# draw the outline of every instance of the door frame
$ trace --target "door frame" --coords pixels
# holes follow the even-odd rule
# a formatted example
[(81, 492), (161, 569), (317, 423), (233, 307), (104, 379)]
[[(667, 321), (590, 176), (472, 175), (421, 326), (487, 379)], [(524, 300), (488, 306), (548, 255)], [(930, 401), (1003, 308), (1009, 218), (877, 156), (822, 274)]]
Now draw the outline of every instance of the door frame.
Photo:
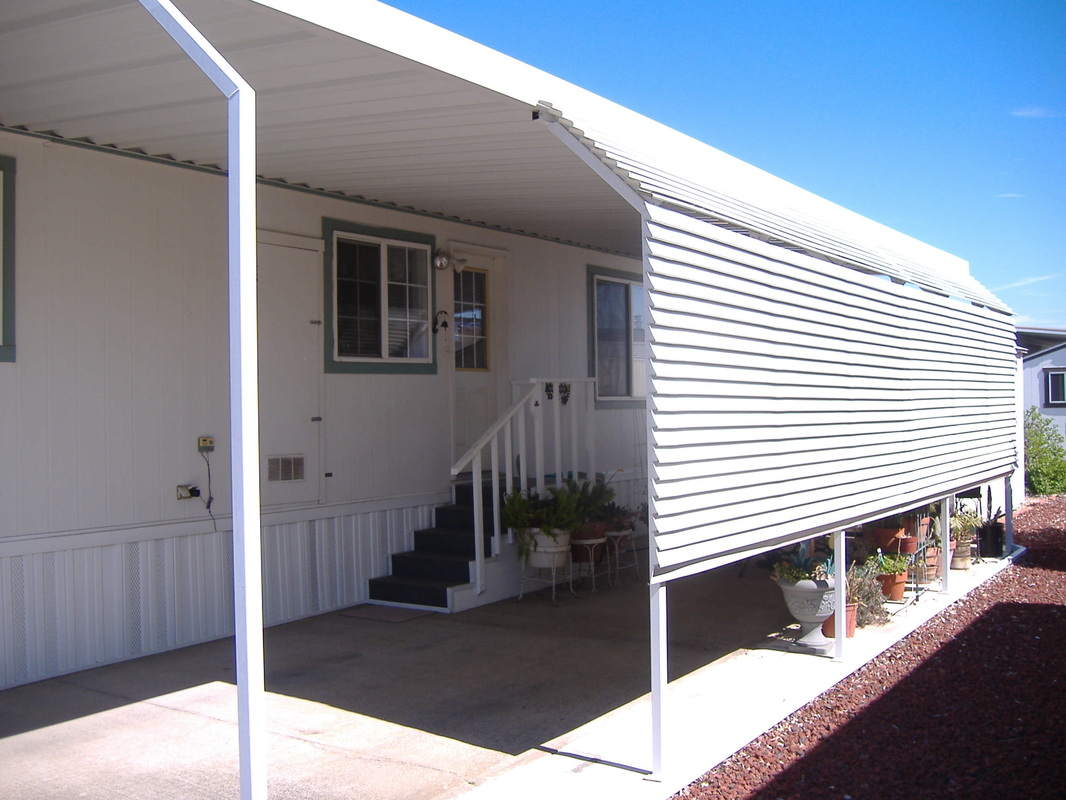
[[(511, 250), (451, 239), (445, 242), (444, 248), (457, 259), (470, 255), (490, 260), (488, 267), (488, 364), (495, 394), (495, 416), (502, 407), (501, 403), (510, 401), (508, 376), (507, 317), (508, 292), (507, 288), (511, 263)], [(447, 363), (450, 447), (452, 462), (463, 454), (456, 449), (458, 434), (456, 392), (458, 370), (455, 366), (454, 342), (451, 331), (445, 339), (444, 354), (440, 361)], [(447, 298), (448, 317), (451, 324), (456, 324), (453, 318), (455, 305), (453, 273), (449, 268), (445, 280), (438, 282), (438, 295)], [(440, 291), (441, 282), (447, 285), (446, 291)], [(486, 426), (494, 420), (488, 419)]]

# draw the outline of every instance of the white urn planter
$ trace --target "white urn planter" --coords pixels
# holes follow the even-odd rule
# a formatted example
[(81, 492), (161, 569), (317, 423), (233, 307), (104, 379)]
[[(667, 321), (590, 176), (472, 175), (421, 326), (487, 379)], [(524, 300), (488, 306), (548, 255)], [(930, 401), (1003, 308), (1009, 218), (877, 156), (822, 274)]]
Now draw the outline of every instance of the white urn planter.
[(534, 549), (530, 552), (528, 562), (529, 566), (537, 568), (557, 568), (565, 565), (570, 547), (570, 532), (556, 530), (553, 535), (538, 531), (534, 533)]
[(800, 652), (827, 654), (834, 644), (822, 633), (821, 624), (835, 611), (835, 578), (823, 580), (808, 579), (795, 582), (777, 580), (789, 611), (801, 626), (800, 634), (791, 647)]

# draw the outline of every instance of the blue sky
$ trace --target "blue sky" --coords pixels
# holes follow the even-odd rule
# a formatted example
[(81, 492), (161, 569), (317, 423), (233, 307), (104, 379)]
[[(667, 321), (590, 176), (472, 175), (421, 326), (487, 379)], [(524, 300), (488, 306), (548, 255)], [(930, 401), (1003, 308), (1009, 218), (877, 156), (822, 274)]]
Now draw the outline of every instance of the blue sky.
[(743, 3), (689, 0), (386, 0), (389, 4), (538, 67), (660, 121), (831, 200), (970, 261), (972, 274), (1016, 310), (1019, 325), (1066, 327), (1066, 0), (748, 0)]

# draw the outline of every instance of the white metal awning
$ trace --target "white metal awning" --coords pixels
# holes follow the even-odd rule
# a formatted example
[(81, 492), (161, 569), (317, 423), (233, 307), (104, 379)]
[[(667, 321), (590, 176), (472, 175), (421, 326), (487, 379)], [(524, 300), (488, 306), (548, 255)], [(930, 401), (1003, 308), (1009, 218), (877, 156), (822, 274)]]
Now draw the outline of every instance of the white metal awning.
[[(1003, 311), (1009, 310), (970, 276), (965, 262), (842, 208), (678, 132), (548, 74), (373, 0), (177, 0), (177, 5), (258, 92), (258, 172), (263, 178), (337, 193), (367, 201), (637, 257), (642, 253), (638, 213), (591, 170), (581, 168), (573, 153), (532, 118), (538, 109), (561, 119), (588, 148), (647, 201), (817, 257)], [(226, 168), (226, 134), (220, 113), (224, 101), (131, 0), (40, 0), (0, 8), (0, 126), (206, 166)]]

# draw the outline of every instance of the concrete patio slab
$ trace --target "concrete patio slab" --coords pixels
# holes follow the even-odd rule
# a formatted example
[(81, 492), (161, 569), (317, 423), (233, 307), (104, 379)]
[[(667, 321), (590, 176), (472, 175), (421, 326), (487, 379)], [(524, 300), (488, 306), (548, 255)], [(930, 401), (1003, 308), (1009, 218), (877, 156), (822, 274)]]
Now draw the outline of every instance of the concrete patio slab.
[[(557, 608), (539, 594), (454, 615), (432, 615), (391, 622), (333, 613), (269, 629), (266, 636), (270, 797), (309, 800), (418, 798), (426, 800), (543, 797), (601, 797), (662, 800), (905, 635), (1007, 562), (952, 573), (952, 594), (929, 592), (896, 614), (889, 626), (860, 630), (842, 661), (770, 649), (771, 639), (791, 622), (777, 588), (763, 567), (737, 565), (679, 581), (669, 589), (671, 680), (668, 696), (666, 770), (651, 781), (647, 590), (636, 578), (579, 598), (562, 592)], [(236, 798), (238, 793), (236, 707), (231, 641), (218, 641), (10, 689), (0, 694), (0, 792), (8, 800), (55, 800), (71, 798)]]

